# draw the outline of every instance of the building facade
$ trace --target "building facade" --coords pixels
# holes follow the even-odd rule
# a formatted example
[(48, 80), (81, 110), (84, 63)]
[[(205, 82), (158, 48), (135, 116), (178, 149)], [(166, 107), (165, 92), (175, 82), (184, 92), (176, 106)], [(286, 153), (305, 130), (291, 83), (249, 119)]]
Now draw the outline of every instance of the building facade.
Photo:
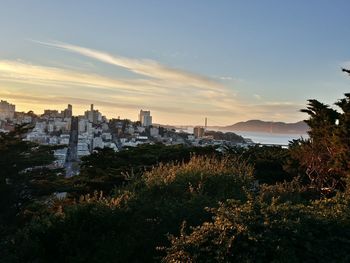
[(150, 111), (145, 111), (141, 110), (139, 116), (139, 120), (142, 126), (144, 127), (148, 127), (152, 125), (152, 116), (150, 115)]
[(91, 104), (90, 109), (90, 111), (85, 111), (85, 118), (89, 120), (89, 122), (94, 123), (92, 124), (97, 124), (102, 121), (102, 115), (98, 110), (94, 110), (94, 106), (95, 105)]
[(5, 119), (13, 120), (15, 113), (15, 105), (11, 104), (6, 101), (1, 100), (0, 103), (0, 120), (7, 120)]
[(193, 131), (194, 135), (196, 138), (200, 138), (204, 136), (205, 132), (205, 129), (203, 127), (197, 126), (195, 126)]

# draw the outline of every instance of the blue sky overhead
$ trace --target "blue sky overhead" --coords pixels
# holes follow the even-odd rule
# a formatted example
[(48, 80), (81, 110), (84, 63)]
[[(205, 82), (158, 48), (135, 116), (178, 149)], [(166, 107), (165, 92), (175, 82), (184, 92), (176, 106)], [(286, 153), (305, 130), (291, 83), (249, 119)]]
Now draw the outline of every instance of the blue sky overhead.
[(27, 111), (31, 109), (38, 113), (48, 108), (62, 109), (68, 103), (73, 104), (75, 114), (80, 114), (92, 103), (109, 117), (118, 117), (135, 119), (140, 108), (151, 110), (156, 122), (166, 124), (200, 124), (206, 116), (211, 125), (231, 124), (237, 121), (256, 119), (283, 121), (299, 121), (305, 116), (297, 111), (305, 106), (307, 98), (315, 98), (330, 104), (349, 91), (350, 78), (339, 70), (341, 66), (350, 66), (350, 2), (341, 0), (329, 1), (316, 0), (304, 1), (198, 1), (91, 1), (87, 0), (69, 1), (12, 1), (3, 0), (0, 9), (0, 97), (16, 104), (18, 110)]

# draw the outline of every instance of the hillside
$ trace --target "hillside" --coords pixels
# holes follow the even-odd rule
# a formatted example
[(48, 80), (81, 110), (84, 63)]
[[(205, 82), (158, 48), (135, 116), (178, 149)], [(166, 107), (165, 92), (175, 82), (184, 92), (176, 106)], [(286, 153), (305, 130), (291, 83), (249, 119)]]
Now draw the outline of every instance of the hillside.
[(251, 120), (244, 122), (239, 122), (235, 124), (229, 126), (221, 127), (218, 129), (228, 131), (240, 131), (257, 132), (278, 133), (282, 133), (284, 134), (288, 133), (295, 134), (304, 134), (307, 132), (308, 128), (307, 124), (303, 121), (298, 122), (294, 123), (276, 122), (270, 122), (258, 120)]

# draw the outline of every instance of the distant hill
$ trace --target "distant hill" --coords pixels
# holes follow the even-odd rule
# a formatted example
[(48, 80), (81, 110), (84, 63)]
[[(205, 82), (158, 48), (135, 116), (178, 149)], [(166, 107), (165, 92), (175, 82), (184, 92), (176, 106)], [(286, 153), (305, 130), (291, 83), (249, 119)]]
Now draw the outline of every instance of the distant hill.
[(233, 142), (238, 143), (244, 143), (245, 141), (245, 139), (243, 137), (232, 132), (211, 131), (210, 131), (211, 130), (205, 132), (206, 137), (207, 136), (211, 136), (216, 140), (224, 140)]
[(229, 126), (221, 127), (216, 127), (220, 130), (227, 131), (238, 131), (259, 132), (269, 133), (290, 134), (305, 134), (309, 128), (307, 124), (303, 121), (298, 122), (294, 123), (276, 122), (270, 122), (258, 120), (249, 120), (245, 122), (239, 122), (235, 124)]

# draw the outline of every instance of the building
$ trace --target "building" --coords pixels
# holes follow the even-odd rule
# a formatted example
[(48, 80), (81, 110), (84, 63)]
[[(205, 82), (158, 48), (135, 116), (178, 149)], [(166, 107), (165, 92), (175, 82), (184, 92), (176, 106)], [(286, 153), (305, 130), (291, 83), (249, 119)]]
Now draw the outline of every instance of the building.
[(70, 134), (61, 134), (59, 138), (59, 144), (63, 145), (67, 145), (69, 144)]
[(139, 116), (139, 120), (142, 126), (147, 127), (148, 127), (152, 125), (152, 116), (150, 115), (150, 111), (145, 111), (141, 110)]
[(91, 104), (90, 109), (90, 111), (85, 111), (85, 118), (89, 120), (89, 122), (96, 124), (102, 121), (102, 115), (98, 110), (94, 110), (94, 106), (95, 105)]
[(107, 142), (112, 141), (112, 134), (110, 133), (104, 132), (104, 134), (103, 132), (101, 136), (103, 140), (105, 142)]
[(15, 112), (16, 125), (17, 124), (22, 124), (31, 123), (33, 120), (32, 116), (29, 114), (22, 112)]
[(61, 113), (64, 119), (65, 118), (71, 118), (72, 116), (72, 106), (73, 105), (69, 104), (68, 105), (67, 109), (66, 109), (63, 111)]
[(41, 116), (41, 117), (47, 119), (60, 118), (63, 116), (56, 110), (52, 110), (46, 109), (48, 110), (44, 110), (44, 112)]
[(1, 100), (0, 103), (0, 120), (7, 120), (5, 119), (13, 120), (15, 112), (15, 105), (11, 104), (6, 101)]
[(99, 148), (103, 149), (101, 148), (104, 148), (104, 144), (102, 138), (100, 137), (94, 137), (93, 140), (93, 149)]
[(54, 155), (56, 159), (55, 162), (55, 163), (57, 166), (58, 167), (64, 168), (65, 160), (66, 160), (67, 152), (68, 148), (65, 147), (65, 148), (58, 149), (54, 151)]
[(194, 135), (196, 138), (200, 138), (204, 136), (205, 130), (203, 127), (197, 126), (195, 126), (193, 131)]
[(87, 130), (87, 123), (88, 123), (87, 119), (80, 119), (78, 123), (78, 130), (79, 134), (82, 133), (86, 132)]
[(78, 135), (77, 153), (79, 159), (80, 158), (83, 156), (91, 155), (90, 154), (90, 145), (91, 145), (89, 137), (85, 134), (83, 135)]
[(158, 137), (159, 135), (159, 128), (155, 127), (151, 127), (150, 130), (150, 136), (153, 137)]

